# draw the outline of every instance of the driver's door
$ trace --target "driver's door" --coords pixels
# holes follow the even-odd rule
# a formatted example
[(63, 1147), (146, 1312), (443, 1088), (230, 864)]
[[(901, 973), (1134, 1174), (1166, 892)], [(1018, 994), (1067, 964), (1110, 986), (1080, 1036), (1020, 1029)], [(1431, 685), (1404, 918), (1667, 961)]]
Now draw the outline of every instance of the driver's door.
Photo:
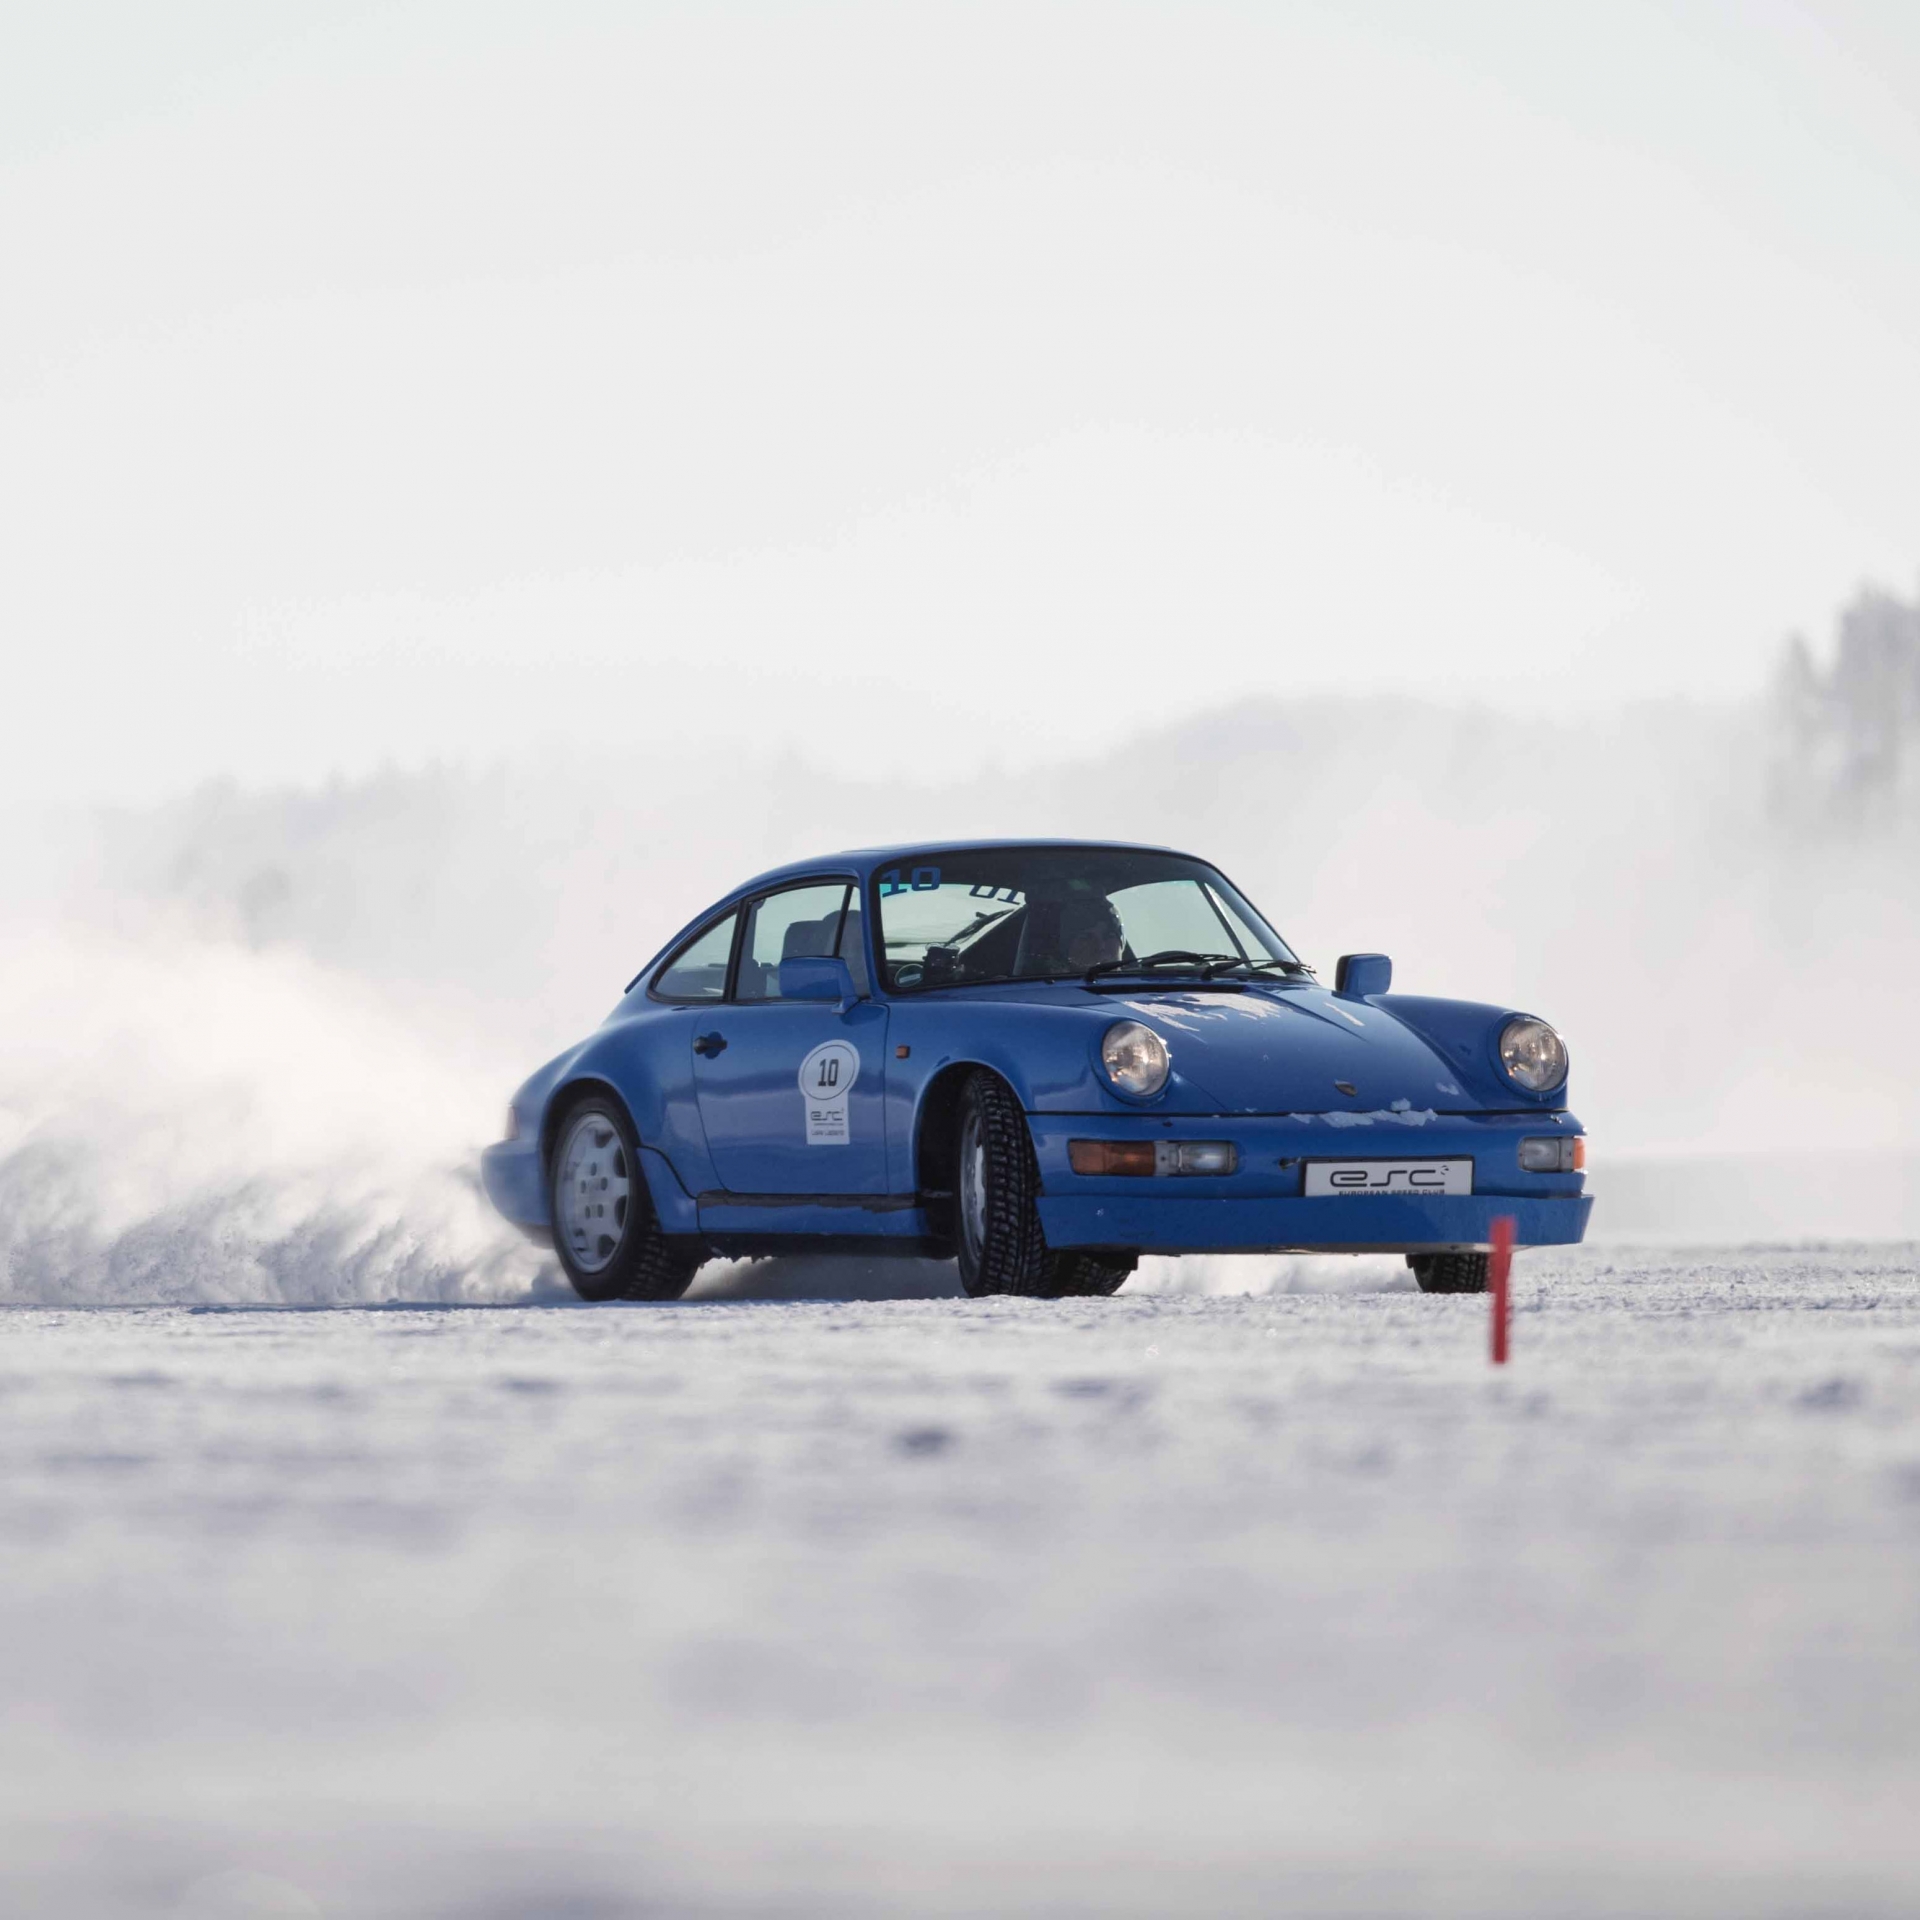
[(699, 1015), (691, 1038), (697, 1098), (711, 1158), (724, 1189), (730, 1194), (847, 1196), (888, 1193), (884, 1114), (887, 1008), (864, 999), (842, 1013), (832, 1003), (785, 1001), (779, 997), (778, 969), (781, 958), (843, 953), (863, 989), (866, 975), (859, 925), (859, 893), (844, 880), (790, 887), (748, 903), (731, 999), (712, 1013)]

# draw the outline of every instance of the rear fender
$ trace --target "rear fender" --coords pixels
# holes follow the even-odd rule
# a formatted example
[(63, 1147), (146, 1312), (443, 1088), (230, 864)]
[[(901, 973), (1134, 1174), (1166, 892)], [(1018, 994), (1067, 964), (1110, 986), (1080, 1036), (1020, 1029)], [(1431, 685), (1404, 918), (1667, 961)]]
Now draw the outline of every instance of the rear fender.
[(693, 1088), (691, 1042), (694, 1026), (692, 1017), (664, 1017), (651, 1008), (646, 1016), (608, 1022), (574, 1053), (554, 1086), (547, 1103), (546, 1138), (550, 1147), (552, 1126), (569, 1100), (585, 1089), (605, 1091), (623, 1103), (642, 1146), (664, 1157), (681, 1189), (691, 1193), (718, 1187)]

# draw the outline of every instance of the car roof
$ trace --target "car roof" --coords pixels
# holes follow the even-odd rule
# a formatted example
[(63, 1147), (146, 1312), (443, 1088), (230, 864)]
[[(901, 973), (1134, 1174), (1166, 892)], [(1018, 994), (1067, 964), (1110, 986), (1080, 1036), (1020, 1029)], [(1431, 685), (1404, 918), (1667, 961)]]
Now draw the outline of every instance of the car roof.
[(1055, 838), (1020, 838), (938, 840), (881, 847), (844, 850), (790, 863), (757, 875), (728, 892), (728, 898), (820, 873), (855, 869), (863, 882), (876, 870), (915, 861), (934, 854), (970, 853), (1006, 849), (1052, 848), (1166, 854), (1182, 858), (1199, 859), (1173, 848), (1141, 843)]
[(1200, 859), (1175, 849), (1145, 843), (1039, 837), (939, 840), (838, 851), (784, 864), (743, 881), (720, 896), (694, 920), (689, 922), (626, 983), (629, 994), (708, 920), (752, 896), (790, 881), (853, 872), (863, 887), (874, 872), (898, 864), (908, 864), (929, 855), (1007, 849), (1052, 848), (1160, 854), (1186, 859)]

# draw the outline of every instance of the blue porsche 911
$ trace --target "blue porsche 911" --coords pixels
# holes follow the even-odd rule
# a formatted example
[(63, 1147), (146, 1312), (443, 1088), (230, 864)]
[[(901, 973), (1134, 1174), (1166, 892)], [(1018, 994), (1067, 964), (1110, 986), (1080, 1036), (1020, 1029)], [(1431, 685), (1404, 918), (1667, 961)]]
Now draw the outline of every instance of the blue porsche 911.
[(595, 1033), (536, 1072), (512, 1098), (507, 1138), (484, 1153), (486, 1191), (505, 1217), (554, 1248), (577, 1293), (590, 1300), (678, 1298), (707, 1257), (891, 1251), (954, 1259), (968, 1294), (1111, 1295), (1145, 1253), (1387, 1251), (1404, 1254), (1426, 1292), (1483, 1291), (1492, 1220), (1510, 1215), (1521, 1246), (1579, 1242), (1588, 1217), (1582, 1127), (1565, 1106), (1569, 1055), (1557, 1031), (1534, 1015), (1498, 1006), (1391, 993), (1387, 957), (1353, 953), (1324, 986), (1223, 874), (1203, 860), (1165, 850), (1114, 844), (1008, 841), (845, 853), (783, 867), (738, 887), (668, 942)]

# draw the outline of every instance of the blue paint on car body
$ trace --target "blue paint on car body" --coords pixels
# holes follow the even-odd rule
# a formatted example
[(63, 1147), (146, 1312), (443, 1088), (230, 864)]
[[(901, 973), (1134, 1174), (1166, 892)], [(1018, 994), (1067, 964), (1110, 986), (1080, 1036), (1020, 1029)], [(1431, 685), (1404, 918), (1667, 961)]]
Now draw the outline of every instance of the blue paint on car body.
[[(1512, 1214), (1523, 1245), (1581, 1240), (1591, 1207), (1582, 1172), (1523, 1170), (1518, 1141), (1548, 1130), (1579, 1136), (1564, 1083), (1529, 1088), (1502, 1064), (1502, 1035), (1533, 1018), (1509, 1006), (1324, 987), (1216, 867), (1170, 850), (1089, 841), (980, 841), (869, 849), (791, 863), (742, 883), (677, 932), (637, 974), (598, 1030), (536, 1071), (512, 1097), (513, 1135), (482, 1155), (484, 1187), (501, 1214), (537, 1237), (551, 1232), (547, 1161), (559, 1116), (583, 1092), (611, 1092), (630, 1114), (661, 1230), (701, 1254), (790, 1249), (950, 1252), (954, 1232), (951, 1115), (960, 1081), (981, 1068), (1004, 1079), (1028, 1119), (1040, 1180), (1039, 1212), (1049, 1246), (1140, 1251), (1438, 1249), (1486, 1245), (1494, 1216)], [(1234, 1172), (1167, 1179), (1074, 1171), (1071, 1141), (1232, 1142)], [(1305, 1169), (1313, 1163), (1471, 1163), (1471, 1191), (1310, 1193)], [(1121, 1022), (1143, 1026), (1165, 1048), (1165, 1081), (1142, 1094), (1115, 1083), (1101, 1048)], [(1385, 956), (1358, 955), (1350, 974), (1358, 986), (1391, 980)]]

